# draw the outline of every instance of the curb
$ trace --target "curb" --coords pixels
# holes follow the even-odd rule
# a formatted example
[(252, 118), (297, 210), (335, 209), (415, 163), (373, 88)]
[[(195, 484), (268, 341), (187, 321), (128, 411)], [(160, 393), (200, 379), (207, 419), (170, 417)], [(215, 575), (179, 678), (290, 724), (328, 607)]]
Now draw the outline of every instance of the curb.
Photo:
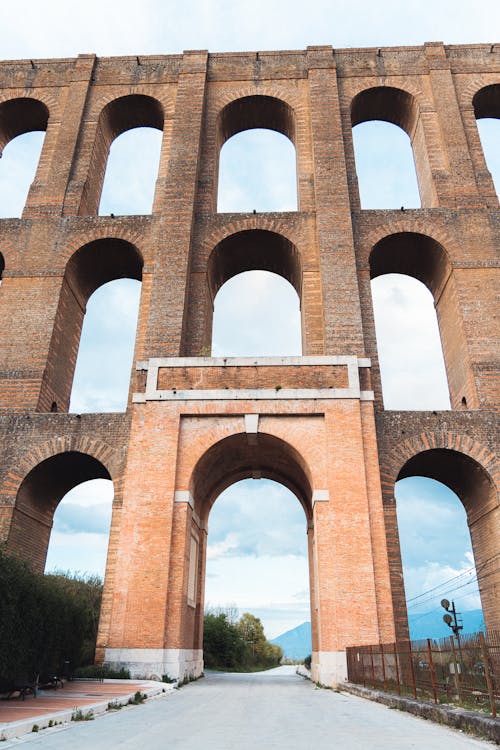
[[(65, 709), (33, 717), (12, 722), (0, 723), (0, 742), (17, 738), (27, 734), (31, 734), (34, 724), (38, 726), (40, 731), (49, 728), (56, 728), (53, 723), (68, 725), (72, 723), (72, 716), (79, 707), (84, 713), (91, 711), (95, 718), (108, 712), (108, 704), (112, 703), (127, 706), (129, 699), (134, 697), (136, 690), (127, 694), (104, 700), (100, 700), (82, 707), (75, 706), (70, 709)], [(148, 699), (170, 692), (176, 685), (153, 681), (141, 681), (140, 692), (145, 693)], [(129, 681), (105, 679), (104, 683), (109, 684), (118, 683), (122, 684)], [(52, 720), (53, 726), (48, 726)], [(134, 681), (135, 685), (140, 681)]]
[(444, 705), (438, 705), (387, 693), (346, 682), (339, 686), (341, 691), (380, 703), (392, 708), (404, 711), (423, 718), (477, 735), (481, 738), (500, 744), (500, 720), (488, 717), (476, 712), (456, 707)]

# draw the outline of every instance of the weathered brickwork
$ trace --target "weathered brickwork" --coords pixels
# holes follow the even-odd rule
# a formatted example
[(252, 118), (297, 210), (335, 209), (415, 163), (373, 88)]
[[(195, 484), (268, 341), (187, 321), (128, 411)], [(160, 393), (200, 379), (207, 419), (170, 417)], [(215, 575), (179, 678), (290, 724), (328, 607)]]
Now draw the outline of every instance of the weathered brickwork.
[[(19, 61), (0, 62), (0, 149), (21, 132), (46, 130), (40, 161), (21, 219), (0, 219), (0, 317), (0, 540), (43, 570), (54, 510), (66, 491), (86, 478), (112, 478), (115, 491), (97, 659), (126, 664), (137, 673), (182, 675), (200, 672), (208, 514), (220, 491), (241, 478), (268, 477), (289, 486), (303, 506), (308, 528), (314, 673), (317, 679), (334, 684), (345, 674), (345, 646), (406, 637), (408, 632), (394, 494), (397, 479), (418, 474), (446, 482), (461, 498), (469, 520), (487, 627), (500, 627), (499, 519), (497, 446), (498, 424), (498, 298), (499, 204), (479, 140), (476, 117), (500, 117), (500, 45), (427, 45), (422, 47), (336, 50), (313, 46), (304, 51), (209, 54), (203, 50), (168, 56)], [(390, 272), (406, 273), (424, 282), (433, 294), (441, 333), (452, 407), (448, 412), (384, 412), (370, 286), (371, 278)], [(303, 361), (220, 362), (203, 357), (210, 348), (214, 296), (225, 280), (252, 268), (273, 271), (292, 283), (301, 300)], [(103, 283), (123, 276), (143, 281), (129, 399), (126, 414), (70, 416), (67, 411), (87, 298)], [(220, 147), (235, 133), (255, 126), (278, 130), (294, 142), (297, 160), (298, 211), (226, 215), (216, 211)], [(351, 127), (374, 118), (398, 124), (412, 140), (422, 209), (367, 211), (360, 207)], [(164, 132), (153, 209), (151, 216), (97, 216), (109, 145), (121, 132), (144, 125)]]

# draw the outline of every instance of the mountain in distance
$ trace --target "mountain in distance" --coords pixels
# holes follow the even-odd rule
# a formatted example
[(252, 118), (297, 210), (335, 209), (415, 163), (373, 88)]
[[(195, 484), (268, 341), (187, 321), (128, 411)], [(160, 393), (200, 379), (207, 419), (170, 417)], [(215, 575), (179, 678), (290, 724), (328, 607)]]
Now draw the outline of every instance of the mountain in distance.
[[(271, 643), (278, 645), (282, 648), (284, 657), (297, 661), (303, 659), (312, 652), (311, 639), (311, 622), (306, 622), (294, 628), (271, 640)], [(435, 610), (424, 614), (409, 615), (410, 636), (412, 640), (419, 640), (428, 638), (435, 639), (443, 638), (452, 634), (451, 630), (442, 620), (443, 612)], [(463, 611), (459, 619), (463, 624), (462, 634), (474, 633), (485, 629), (482, 610)]]
[(269, 641), (273, 644), (279, 645), (283, 651), (284, 657), (296, 661), (302, 660), (311, 653), (312, 649), (311, 640), (311, 622), (306, 622)]

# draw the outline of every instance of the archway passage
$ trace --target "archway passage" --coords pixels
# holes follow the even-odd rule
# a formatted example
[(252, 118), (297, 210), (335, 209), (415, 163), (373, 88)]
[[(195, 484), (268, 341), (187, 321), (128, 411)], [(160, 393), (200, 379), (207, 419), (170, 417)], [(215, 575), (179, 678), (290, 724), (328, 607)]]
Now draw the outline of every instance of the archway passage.
[(465, 454), (451, 449), (437, 448), (418, 453), (408, 460), (399, 472), (397, 480), (417, 476), (433, 479), (447, 486), (459, 497), (465, 508), (470, 532), (485, 622), (487, 629), (498, 629), (500, 622), (500, 510), (497, 490), (490, 475), (476, 460)]
[(2, 158), (0, 172), (0, 217), (21, 217), (30, 187), (35, 177), (47, 127), (49, 116), (49, 111), (45, 104), (38, 100), (26, 97), (21, 97), (0, 103), (0, 154)]
[(67, 451), (47, 458), (34, 467), (25, 477), (18, 490), (9, 535), (7, 541), (7, 550), (22, 557), (38, 572), (43, 572), (52, 525), (53, 515), (60, 501), (69, 490), (83, 482), (93, 479), (111, 479), (109, 472), (101, 462), (91, 455), (77, 451)]
[(3, 102), (0, 106), (0, 155), (8, 142), (17, 136), (34, 131), (45, 131), (47, 128), (49, 113), (48, 109), (45, 104), (36, 99), (20, 97)]
[(93, 149), (79, 213), (85, 215), (97, 214), (98, 210), (110, 147), (113, 141), (124, 132), (138, 128), (153, 128), (163, 131), (165, 117), (162, 104), (152, 97), (140, 94), (130, 94), (111, 101), (104, 107), (99, 116)]
[(403, 89), (387, 86), (375, 86), (358, 93), (354, 98), (351, 105), (351, 117), (352, 127), (370, 121), (384, 121), (398, 126), (404, 130), (409, 137), (412, 145), (422, 207), (431, 207), (437, 205), (437, 197), (433, 182), (425, 136), (423, 119), (420, 115), (420, 107), (416, 97)]
[(75, 575), (83, 574), (103, 579), (105, 570), (114, 495), (113, 481), (109, 479), (99, 478), (83, 482), (70, 489), (61, 499), (54, 513), (52, 530), (48, 547), (45, 569), (46, 573), (68, 571)]
[(297, 210), (297, 184), (295, 148), (288, 138), (279, 133), (266, 129), (257, 129), (236, 134), (227, 141), (220, 151), (217, 212), (280, 212)]
[(278, 275), (265, 271), (248, 271), (231, 278), (221, 288), (215, 298), (212, 335), (212, 356), (300, 356), (302, 352), (301, 337), (301, 321), (300, 300), (295, 290), (290, 283)]
[(94, 291), (103, 285), (113, 280), (126, 278), (142, 281), (143, 257), (136, 247), (123, 239), (115, 238), (103, 238), (84, 245), (75, 252), (67, 263), (61, 289), (46, 368), (37, 410), (64, 412), (68, 410), (74, 372), (79, 346), (82, 326), (88, 300)]
[[(297, 497), (303, 508), (308, 522), (312, 517), (312, 487), (310, 473), (304, 459), (292, 445), (273, 435), (259, 432), (250, 434), (240, 433), (226, 437), (211, 446), (197, 462), (192, 475), (190, 489), (194, 510), (185, 543), (187, 547), (185, 554), (189, 560), (187, 595), (184, 620), (184, 642), (199, 655), (197, 665), (192, 666), (195, 671), (202, 669), (202, 658), (205, 572), (206, 566), (208, 520), (212, 506), (223, 491), (240, 480), (255, 478), (271, 479), (287, 488)], [(309, 556), (311, 551), (312, 538), (309, 534)], [(315, 622), (313, 618), (313, 634), (315, 631)]]
[[(193, 301), (195, 305), (202, 304), (203, 325), (198, 321), (195, 329), (194, 323), (188, 337), (195, 353), (211, 351), (213, 324), (214, 302), (220, 289), (227, 281), (247, 272), (264, 271), (280, 276), (292, 286), (298, 296), (298, 300), (302, 311), (301, 332), (306, 338), (307, 328), (304, 320), (305, 308), (301, 306), (302, 294), (302, 262), (300, 252), (293, 242), (283, 235), (270, 230), (252, 229), (237, 232), (224, 238), (214, 247), (208, 259), (204, 293), (198, 293)], [(306, 342), (302, 341), (303, 347), (307, 351)]]
[[(294, 495), (282, 485), (267, 479), (237, 481), (219, 495), (212, 508), (209, 518), (205, 599), (205, 612), (227, 611), (235, 618), (247, 612), (261, 619), (268, 640), (304, 624), (300, 632), (306, 634), (310, 619), (310, 611), (306, 524), (303, 510)], [(297, 658), (305, 658), (313, 650), (304, 635), (304, 643), (296, 642), (295, 649), (305, 648), (303, 652), (295, 652)], [(285, 656), (294, 656), (292, 652), (285, 652)]]
[(395, 491), (396, 505), (410, 635), (413, 641), (426, 637), (438, 638), (450, 635), (450, 630), (442, 619), (443, 610), (440, 603), (443, 598), (455, 601), (457, 610), (462, 614), (465, 633), (475, 632), (483, 627), (484, 619), (481, 606), (470, 536), (465, 509), (458, 496), (448, 487), (441, 482), (426, 477), (417, 476), (400, 479), (396, 484)]
[(496, 189), (497, 198), (500, 198), (500, 158), (498, 144), (500, 140), (500, 84), (493, 84), (480, 89), (473, 98), (474, 113), (477, 121), (477, 126), (485, 161)]
[(432, 294), (426, 286), (415, 278), (401, 274), (384, 274), (371, 281), (371, 289), (377, 341), (377, 348), (385, 410), (450, 410), (449, 392), (437, 317)]
[(141, 284), (138, 280), (125, 278), (113, 280), (99, 287), (89, 298), (83, 323), (70, 400), (69, 411), (78, 413), (93, 412), (112, 412), (125, 411), (129, 392), (129, 384), (135, 343), (138, 312), (141, 290)]
[(391, 273), (408, 275), (422, 282), (429, 290), (433, 296), (438, 321), (452, 409), (477, 408), (477, 396), (474, 378), (472, 373), (452, 267), (448, 254), (443, 246), (432, 237), (414, 232), (400, 232), (385, 237), (376, 243), (370, 255), (370, 279)]
[(353, 137), (358, 184), (362, 209), (420, 208), (421, 205), (411, 143), (408, 134), (394, 124), (375, 120), (362, 123), (353, 128)]

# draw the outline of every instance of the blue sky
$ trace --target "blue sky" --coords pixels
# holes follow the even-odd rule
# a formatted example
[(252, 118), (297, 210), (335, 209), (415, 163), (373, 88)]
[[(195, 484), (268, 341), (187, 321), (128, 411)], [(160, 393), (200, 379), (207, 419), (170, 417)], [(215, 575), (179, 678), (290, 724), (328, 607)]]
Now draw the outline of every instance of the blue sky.
[[(2, 58), (53, 58), (93, 51), (100, 55), (174, 53), (187, 49), (218, 51), (296, 49), (315, 44), (352, 47), (423, 44), (426, 40), (450, 43), (494, 42), (491, 30), (500, 28), (500, 5), (492, 0), (470, 4), (439, 0), (410, 5), (397, 2), (342, 2), (314, 0), (308, 3), (254, 0), (250, 3), (196, 0), (180, 3), (147, 0), (140, 5), (130, 0), (73, 4), (56, 0), (21, 0), (2, 14)], [(225, 491), (211, 513), (206, 598), (213, 606), (231, 604), (260, 615), (271, 638), (309, 618), (305, 516), (295, 497), (274, 482), (248, 480)], [(390, 275), (372, 283), (386, 408), (448, 409), (449, 404), (438, 335), (428, 290), (412, 280)], [(408, 598), (465, 572), (473, 564), (463, 508), (451, 491), (428, 480), (412, 479), (398, 484), (398, 509)], [(97, 291), (89, 303), (72, 400), (72, 411), (123, 410), (131, 363), (131, 348), (140, 286), (126, 279)], [(286, 282), (264, 273), (231, 280), (218, 294), (214, 315), (214, 354), (300, 353), (297, 295)], [(254, 131), (231, 139), (222, 150), (219, 210), (295, 210), (293, 145), (280, 135)], [(73, 491), (58, 508), (46, 567), (103, 572), (113, 488), (101, 479)], [(383, 122), (355, 128), (357, 164), (363, 208), (419, 206), (407, 135)], [(101, 213), (148, 213), (152, 198), (152, 179), (139, 165), (157, 160), (160, 134), (134, 132), (120, 137), (113, 146), (101, 204)], [(38, 133), (25, 137), (25, 157), (15, 153), (16, 140), (6, 149), (0, 164), (0, 216), (16, 216), (23, 209), (22, 180), (31, 181), (29, 160), (42, 141)], [(499, 122), (480, 122), (491, 171), (496, 169), (500, 185)], [(478, 596), (472, 584), (453, 592), (453, 582), (448, 591), (462, 609), (478, 608)], [(409, 160), (409, 179), (401, 181), (404, 160)], [(127, 169), (112, 175), (112, 158)], [(439, 606), (436, 599), (422, 603), (423, 611)], [(380, 178), (391, 165), (396, 168), (386, 180)], [(241, 298), (249, 299), (247, 309), (242, 311)]]

